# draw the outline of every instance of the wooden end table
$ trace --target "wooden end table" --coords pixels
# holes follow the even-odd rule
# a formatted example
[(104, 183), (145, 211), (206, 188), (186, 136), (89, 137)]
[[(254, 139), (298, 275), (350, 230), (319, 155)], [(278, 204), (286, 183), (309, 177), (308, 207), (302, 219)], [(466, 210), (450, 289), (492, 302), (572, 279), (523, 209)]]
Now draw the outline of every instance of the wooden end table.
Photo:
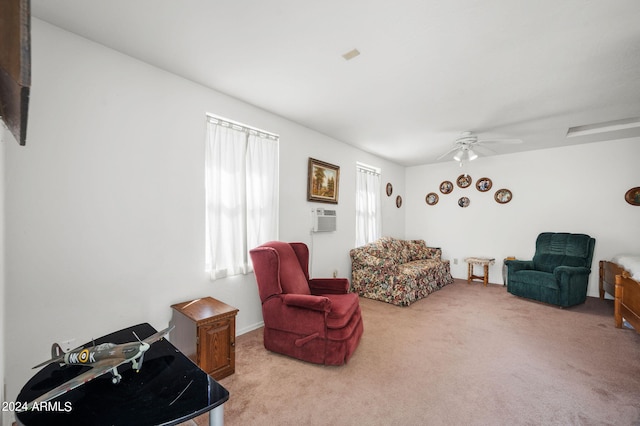
[(175, 329), (171, 336), (172, 343), (203, 370), (217, 381), (234, 373), (235, 369), (235, 317), (239, 310), (211, 297), (202, 298), (172, 305), (173, 315), (170, 324), (175, 325)]
[[(493, 265), (495, 262), (495, 258), (469, 257), (464, 259), (468, 264), (468, 279), (467, 277), (468, 284), (471, 284), (471, 281), (475, 279), (482, 280), (485, 287), (487, 286), (489, 273), (488, 271), (489, 265)], [(474, 275), (474, 265), (479, 265), (483, 267), (484, 276)]]

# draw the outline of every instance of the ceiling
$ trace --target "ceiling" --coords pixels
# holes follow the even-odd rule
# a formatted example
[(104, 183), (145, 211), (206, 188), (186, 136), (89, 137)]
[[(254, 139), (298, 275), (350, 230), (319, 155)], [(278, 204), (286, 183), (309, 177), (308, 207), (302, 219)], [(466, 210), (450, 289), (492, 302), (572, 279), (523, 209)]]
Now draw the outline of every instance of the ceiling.
[[(156, 66), (279, 115), (351, 145), (406, 166), (452, 160), (450, 156), (439, 160), (462, 131), (473, 131), (482, 138), (521, 138), (525, 143), (491, 146), (499, 154), (639, 136), (640, 128), (571, 138), (564, 137), (570, 127), (640, 116), (640, 0), (394, 0), (311, 0), (30, 0), (33, 16)], [(341, 56), (355, 48), (362, 54), (348, 61)]]

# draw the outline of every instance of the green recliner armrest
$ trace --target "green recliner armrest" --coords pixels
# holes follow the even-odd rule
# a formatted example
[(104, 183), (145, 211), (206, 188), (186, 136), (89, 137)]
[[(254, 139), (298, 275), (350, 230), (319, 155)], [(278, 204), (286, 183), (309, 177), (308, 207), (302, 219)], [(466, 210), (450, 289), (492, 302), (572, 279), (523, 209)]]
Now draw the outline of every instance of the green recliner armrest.
[(554, 275), (557, 280), (561, 281), (564, 279), (569, 279), (574, 276), (581, 276), (579, 275), (587, 276), (587, 278), (590, 273), (590, 269), (585, 267), (558, 266), (554, 270)]
[(507, 266), (509, 275), (522, 270), (530, 270), (534, 269), (532, 260), (527, 261), (519, 260), (506, 260), (505, 263)]
[(582, 303), (586, 300), (586, 295), (590, 270), (589, 268), (583, 267), (558, 266), (554, 270), (554, 276), (558, 284), (559, 290), (559, 306), (570, 306)]

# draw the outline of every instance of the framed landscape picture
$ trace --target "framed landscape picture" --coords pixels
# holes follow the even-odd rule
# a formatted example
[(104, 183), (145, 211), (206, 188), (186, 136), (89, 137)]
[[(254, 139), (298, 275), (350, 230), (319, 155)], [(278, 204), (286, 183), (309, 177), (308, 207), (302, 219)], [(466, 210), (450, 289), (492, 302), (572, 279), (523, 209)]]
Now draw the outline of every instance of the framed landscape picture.
[(339, 174), (340, 170), (339, 166), (333, 165), (313, 158), (309, 158), (308, 165), (308, 173), (307, 200), (320, 202), (338, 204), (339, 180)]

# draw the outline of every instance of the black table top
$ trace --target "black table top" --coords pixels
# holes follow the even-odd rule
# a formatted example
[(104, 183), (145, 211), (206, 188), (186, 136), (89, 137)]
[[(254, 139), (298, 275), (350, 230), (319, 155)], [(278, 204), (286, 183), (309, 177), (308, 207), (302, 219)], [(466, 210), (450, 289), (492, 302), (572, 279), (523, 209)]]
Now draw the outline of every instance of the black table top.
[[(227, 401), (229, 397), (228, 391), (214, 380), (165, 339), (152, 344), (144, 356), (144, 361), (139, 373), (132, 369), (130, 362), (121, 365), (118, 370), (122, 377), (121, 383), (114, 385), (111, 380), (113, 375), (107, 373), (50, 401), (50, 411), (30, 411), (15, 413), (19, 423), (25, 426), (62, 424), (67, 425), (174, 425), (188, 420), (211, 410)], [(16, 401), (22, 403), (29, 402), (90, 368), (86, 366), (61, 366), (55, 363), (45, 367), (31, 378), (22, 389)], [(136, 341), (133, 331), (142, 340), (157, 332), (150, 324), (144, 323), (109, 334), (95, 340), (95, 344), (106, 343), (118, 344)], [(91, 346), (94, 342), (88, 342), (85, 347)]]

